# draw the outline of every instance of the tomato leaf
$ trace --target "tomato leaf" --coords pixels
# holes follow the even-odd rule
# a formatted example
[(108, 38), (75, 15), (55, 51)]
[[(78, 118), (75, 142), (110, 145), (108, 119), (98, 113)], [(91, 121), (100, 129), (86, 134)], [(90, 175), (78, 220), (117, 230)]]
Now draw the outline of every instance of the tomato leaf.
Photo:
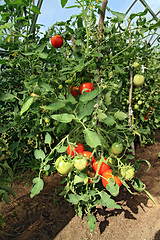
[(81, 196), (77, 194), (68, 194), (69, 199), (66, 200), (70, 202), (72, 202), (70, 203), (77, 205), (75, 204), (79, 204), (77, 203), (81, 200)]
[(115, 124), (115, 120), (113, 116), (109, 115), (111, 116), (107, 116), (103, 121), (106, 125), (111, 126)]
[(34, 152), (34, 155), (36, 159), (42, 159), (42, 161), (45, 157), (45, 152), (44, 154), (43, 150), (39, 149), (41, 150), (36, 149)]
[(111, 91), (109, 91), (109, 92), (105, 94), (105, 103), (107, 106), (111, 104)]
[(2, 94), (1, 92), (0, 97), (0, 101), (4, 101), (15, 98), (16, 97), (12, 94), (8, 93)]
[(68, 1), (69, 0), (61, 0), (61, 4), (62, 8), (65, 6)]
[(56, 149), (58, 153), (62, 153), (67, 151), (67, 146), (59, 146), (57, 147), (56, 148)]
[(56, 111), (64, 107), (65, 105), (65, 103), (61, 101), (57, 101), (57, 102), (50, 104), (47, 106), (43, 108), (46, 108), (48, 110)]
[(135, 177), (132, 182), (133, 183), (131, 183), (134, 189), (140, 193), (144, 190), (145, 190), (146, 187), (144, 183), (139, 180), (141, 179), (139, 179), (136, 177)]
[(50, 145), (50, 144), (52, 140), (52, 138), (50, 134), (48, 133), (46, 133), (45, 138), (45, 143)]
[(41, 13), (38, 7), (36, 6), (32, 6), (31, 11), (37, 13), (37, 14), (41, 14)]
[(100, 194), (101, 198), (101, 202), (102, 206), (110, 208), (121, 209), (121, 207), (117, 204), (116, 203), (113, 199), (111, 199), (110, 195), (105, 192), (106, 191), (101, 191)]
[(95, 216), (89, 213), (87, 216), (87, 222), (91, 233), (93, 233), (94, 230), (96, 226), (96, 220)]
[(75, 120), (75, 116), (72, 114), (62, 113), (64, 114), (59, 114), (51, 115), (51, 119), (52, 117), (53, 119), (63, 123), (68, 123), (72, 121), (74, 118)]
[(95, 131), (94, 130), (90, 130), (86, 128), (83, 132), (84, 132), (84, 135), (86, 143), (92, 148), (96, 148), (96, 147), (101, 145), (101, 142), (99, 137)]
[(114, 179), (113, 178), (109, 178), (108, 180), (108, 184), (107, 184), (106, 188), (110, 193), (112, 196), (118, 196), (119, 192), (119, 188), (118, 184), (116, 184)]
[(6, 191), (4, 190), (0, 190), (0, 200), (2, 197), (4, 201), (8, 206), (9, 202), (9, 197)]
[(94, 90), (89, 92), (85, 92), (80, 96), (79, 101), (83, 102), (87, 102), (93, 99), (97, 96), (99, 92), (99, 88), (97, 88)]
[(29, 109), (32, 104), (34, 100), (34, 98), (32, 97), (28, 99), (23, 105), (21, 109), (20, 114), (21, 115)]
[(33, 184), (34, 184), (31, 189), (31, 192), (30, 197), (32, 198), (36, 195), (38, 195), (43, 188), (44, 184), (43, 180), (40, 178), (38, 177), (33, 179)]
[(93, 113), (94, 107), (94, 102), (93, 101), (89, 101), (91, 102), (86, 102), (88, 103), (84, 104), (81, 102), (80, 101), (79, 106), (77, 112), (78, 110), (78, 114), (77, 115), (79, 119), (82, 119), (83, 117), (91, 115), (92, 111)]
[(127, 118), (127, 114), (121, 111), (117, 111), (114, 115), (115, 118), (121, 120), (125, 120), (123, 119)]

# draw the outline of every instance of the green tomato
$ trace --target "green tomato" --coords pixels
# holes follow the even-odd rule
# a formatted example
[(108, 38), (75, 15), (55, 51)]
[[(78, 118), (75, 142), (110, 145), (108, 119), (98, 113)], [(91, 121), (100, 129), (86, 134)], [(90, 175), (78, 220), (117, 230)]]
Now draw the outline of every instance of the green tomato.
[(63, 87), (63, 85), (59, 85), (59, 86), (60, 91)]
[(134, 68), (136, 68), (140, 65), (139, 64), (138, 62), (134, 62), (133, 65)]
[(117, 155), (121, 153), (123, 150), (123, 145), (120, 143), (115, 142), (115, 143), (112, 144), (111, 149), (112, 153)]
[(133, 82), (136, 87), (139, 87), (143, 85), (144, 84), (144, 80), (145, 80), (143, 75), (139, 75), (137, 73), (134, 77)]
[(138, 105), (141, 105), (143, 103), (140, 99), (138, 102)]
[(80, 171), (84, 170), (85, 169), (87, 165), (87, 161), (86, 157), (85, 157), (81, 155), (77, 155), (73, 160), (75, 168)]
[(125, 180), (132, 180), (134, 176), (135, 172), (135, 170), (133, 166), (125, 166), (121, 168), (120, 172), (122, 176)]
[(138, 103), (137, 105), (136, 103), (134, 106), (134, 109), (138, 109), (139, 107)]
[(68, 173), (72, 171), (73, 167), (73, 163), (68, 161), (66, 161), (66, 157), (65, 156), (61, 156), (58, 158), (57, 159), (55, 163), (55, 166), (58, 172), (62, 175), (68, 174)]
[(45, 117), (44, 119), (46, 123), (49, 123), (50, 122), (50, 118), (49, 117)]
[(116, 160), (115, 158), (109, 157), (107, 159), (109, 164), (112, 164), (110, 165), (115, 164)]

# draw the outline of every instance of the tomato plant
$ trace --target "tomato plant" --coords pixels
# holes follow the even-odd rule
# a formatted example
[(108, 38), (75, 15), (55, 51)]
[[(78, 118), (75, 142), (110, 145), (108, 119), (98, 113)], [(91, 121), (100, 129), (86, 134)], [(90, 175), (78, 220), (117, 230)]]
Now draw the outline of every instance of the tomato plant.
[(56, 48), (61, 48), (63, 45), (63, 38), (59, 35), (55, 35), (53, 36), (52, 36), (51, 40), (51, 44)]

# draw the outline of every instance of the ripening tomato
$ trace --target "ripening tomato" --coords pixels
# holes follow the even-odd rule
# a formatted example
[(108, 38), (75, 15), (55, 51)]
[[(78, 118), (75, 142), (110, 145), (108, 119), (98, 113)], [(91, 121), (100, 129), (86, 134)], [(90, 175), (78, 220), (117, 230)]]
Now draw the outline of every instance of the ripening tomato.
[(80, 88), (76, 87), (72, 86), (74, 87), (70, 86), (69, 91), (70, 93), (71, 91), (71, 95), (74, 97), (77, 97), (79, 94), (79, 89)]
[(78, 155), (76, 156), (75, 156), (73, 160), (74, 164), (74, 166), (77, 170), (81, 171), (85, 169), (87, 165), (87, 159), (82, 155)]
[(106, 188), (107, 183), (108, 185), (108, 180), (106, 179), (113, 178), (114, 179), (116, 184), (118, 184), (119, 188), (122, 184), (122, 183), (118, 176), (116, 176), (112, 175), (112, 169), (110, 169), (106, 171), (101, 175), (103, 176), (102, 181), (103, 186)]
[(95, 172), (92, 172), (88, 170), (88, 171), (87, 173), (89, 178), (88, 181), (90, 183), (94, 182), (93, 181), (94, 176), (95, 178)]
[(136, 74), (133, 79), (133, 82), (135, 86), (139, 87), (143, 85), (144, 84), (144, 80), (145, 80), (143, 75), (140, 75)]
[(89, 92), (94, 90), (94, 87), (92, 83), (91, 82), (87, 82), (82, 84), (79, 86), (79, 91), (82, 95), (83, 92)]
[(84, 151), (84, 147), (82, 143), (78, 143), (76, 147), (75, 147), (68, 145), (67, 150), (68, 155), (73, 156), (77, 155), (76, 154), (77, 152), (77, 154), (85, 152)]
[[(98, 174), (102, 175), (104, 172), (110, 169), (110, 166), (103, 162), (102, 162), (99, 169)], [(93, 169), (96, 173), (99, 165), (99, 161), (94, 161), (92, 164)], [(107, 159), (105, 158), (104, 158), (105, 160)]]
[(123, 145), (120, 143), (114, 142), (116, 143), (113, 143), (111, 147), (112, 153), (117, 155), (120, 154), (123, 150)]
[(65, 156), (61, 156), (58, 158), (57, 159), (55, 163), (55, 166), (58, 172), (62, 175), (68, 174), (68, 173), (72, 171), (73, 167), (73, 163), (71, 162), (66, 161), (66, 160)]
[(53, 36), (52, 36), (51, 40), (51, 44), (56, 48), (61, 48), (63, 44), (63, 38), (59, 35), (55, 35)]

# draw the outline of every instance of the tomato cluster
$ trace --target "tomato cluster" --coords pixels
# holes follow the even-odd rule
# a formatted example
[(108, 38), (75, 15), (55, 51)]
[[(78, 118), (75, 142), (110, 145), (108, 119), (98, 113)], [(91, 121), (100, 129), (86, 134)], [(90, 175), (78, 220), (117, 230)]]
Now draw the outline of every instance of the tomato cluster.
[[(107, 157), (109, 158), (107, 159), (103, 157), (99, 160), (96, 160), (92, 152), (83, 150), (85, 149), (82, 143), (79, 143), (75, 146), (68, 145), (67, 149), (67, 153), (69, 157), (65, 156), (62, 156), (57, 159), (55, 165), (58, 172), (63, 175), (67, 174), (73, 170), (73, 166), (76, 170), (80, 171), (84, 171), (83, 170), (88, 174), (87, 182), (92, 183), (94, 182), (94, 178), (95, 178), (100, 175), (100, 178), (104, 187), (106, 188), (107, 184), (109, 183), (108, 180), (110, 178), (114, 179), (116, 184), (120, 187), (122, 183), (119, 177), (114, 175), (110, 166), (112, 166), (113, 161), (111, 161), (111, 157)], [(112, 146), (113, 153), (118, 155), (118, 154), (122, 152), (123, 148), (123, 144), (113, 143)], [(124, 176), (124, 168), (122, 172), (123, 177), (125, 177), (130, 180), (132, 174), (132, 170), (128, 170), (127, 177), (125, 176), (127, 175)]]

